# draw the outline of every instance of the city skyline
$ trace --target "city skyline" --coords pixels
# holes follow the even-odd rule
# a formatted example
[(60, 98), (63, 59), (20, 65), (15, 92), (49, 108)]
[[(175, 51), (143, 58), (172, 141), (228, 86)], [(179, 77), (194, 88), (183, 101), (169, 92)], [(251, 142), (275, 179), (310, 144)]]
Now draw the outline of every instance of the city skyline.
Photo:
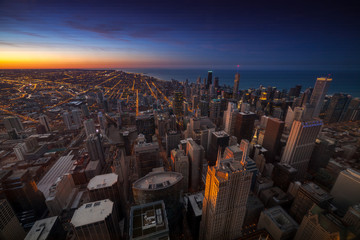
[(0, 68), (130, 68), (142, 67), (151, 68), (161, 67), (166, 68), (209, 68), (233, 69), (239, 64), (241, 69), (316, 70), (357, 70), (360, 64), (359, 55), (360, 49), (357, 43), (360, 41), (359, 19), (357, 15), (359, 8), (355, 3), (322, 2), (312, 3), (290, 3), (283, 1), (269, 3), (264, 1), (252, 4), (235, 3), (220, 3), (213, 1), (190, 2), (142, 1), (121, 2), (110, 1), (102, 2), (94, 1), (60, 2), (38, 1), (0, 1), (0, 24), (1, 28), (0, 47)]

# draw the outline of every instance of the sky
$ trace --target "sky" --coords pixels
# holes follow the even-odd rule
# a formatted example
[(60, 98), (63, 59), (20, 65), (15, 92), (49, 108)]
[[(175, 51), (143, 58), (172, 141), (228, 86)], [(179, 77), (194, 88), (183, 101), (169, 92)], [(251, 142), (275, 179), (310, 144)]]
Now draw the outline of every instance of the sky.
[(240, 69), (261, 70), (360, 70), (360, 8), (355, 1), (275, 1), (229, 1), (221, 0), (195, 1), (180, 1), (170, 0), (166, 1), (138, 0), (95, 1), (15, 0), (0, 0), (0, 69), (13, 68), (194, 68), (231, 69), (240, 64)]

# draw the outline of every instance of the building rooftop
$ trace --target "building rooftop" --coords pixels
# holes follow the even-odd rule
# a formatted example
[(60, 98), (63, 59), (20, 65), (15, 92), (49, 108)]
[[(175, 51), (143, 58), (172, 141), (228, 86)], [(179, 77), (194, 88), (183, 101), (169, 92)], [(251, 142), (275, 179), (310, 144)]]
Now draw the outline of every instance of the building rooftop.
[(332, 196), (327, 192), (314, 183), (310, 182), (309, 183), (303, 184), (300, 188), (304, 190), (313, 198), (320, 202), (326, 201), (332, 199)]
[(74, 162), (73, 159), (74, 155), (69, 155), (61, 157), (60, 157), (50, 170), (49, 170), (39, 182), (37, 185), (38, 189), (43, 193), (46, 199), (49, 195), (49, 190), (53, 184), (60, 177), (69, 172), (72, 167)]
[(183, 177), (181, 173), (175, 172), (150, 172), (150, 173), (134, 182), (133, 185), (134, 188), (142, 189), (147, 190), (157, 190), (167, 188), (174, 185), (180, 181), (181, 181)]
[(347, 169), (342, 171), (342, 175), (343, 174), (349, 177), (350, 178), (351, 178), (355, 181), (360, 181), (360, 172), (357, 171), (353, 169), (349, 168)]
[(229, 134), (227, 132), (223, 131), (216, 131), (218, 132), (213, 132), (213, 134), (217, 137), (229, 137)]
[(204, 195), (202, 192), (199, 193), (191, 195), (188, 196), (189, 202), (193, 210), (196, 217), (202, 215), (202, 210)]
[(135, 153), (142, 152), (153, 151), (157, 151), (159, 150), (159, 146), (158, 142), (153, 142), (149, 143), (143, 142), (145, 143), (140, 143), (139, 145), (139, 143), (134, 146), (135, 152)]
[(227, 175), (232, 173), (241, 172), (247, 169), (242, 165), (240, 161), (237, 161), (232, 158), (229, 159), (224, 159), (220, 160), (220, 163), (219, 163), (215, 166), (216, 170), (216, 176), (219, 181), (227, 180)]
[(276, 225), (282, 232), (293, 231), (293, 230), (298, 228), (299, 227), (295, 220), (289, 216), (283, 208), (279, 206), (275, 206), (275, 207), (270, 208), (263, 211), (263, 214), (267, 215)]
[(287, 164), (277, 163), (278, 166), (283, 169), (290, 173), (297, 173), (297, 169), (293, 168), (291, 165)]
[(26, 236), (24, 240), (44, 240), (48, 239), (50, 233), (53, 227), (57, 220), (58, 216), (53, 216), (55, 217), (51, 217), (44, 219), (36, 221), (32, 227), (29, 232)]
[(94, 202), (86, 203), (76, 210), (71, 220), (71, 224), (76, 228), (82, 226), (103, 221), (113, 212), (114, 203), (110, 200), (107, 199), (103, 200)]
[(98, 175), (94, 177), (89, 181), (88, 186), (87, 185), (88, 190), (98, 189), (105, 188), (112, 186), (117, 183), (118, 179), (118, 175), (114, 173), (110, 173), (108, 174)]
[(132, 207), (130, 213), (130, 239), (149, 239), (154, 238), (160, 234), (166, 235), (168, 232), (168, 223), (165, 208), (164, 201), (157, 201), (155, 202), (149, 203)]

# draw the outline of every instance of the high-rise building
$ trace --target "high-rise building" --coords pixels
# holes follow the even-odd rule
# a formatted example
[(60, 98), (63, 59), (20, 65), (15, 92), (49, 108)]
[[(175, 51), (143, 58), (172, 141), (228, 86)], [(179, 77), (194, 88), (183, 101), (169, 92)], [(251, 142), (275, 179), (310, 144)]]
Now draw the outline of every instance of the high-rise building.
[(237, 116), (239, 112), (237, 108), (235, 103), (230, 102), (229, 101), (227, 110), (224, 113), (224, 119), (223, 121), (224, 129), (230, 136), (233, 135), (234, 135), (236, 122)]
[(58, 216), (54, 216), (36, 221), (26, 236), (24, 240), (43, 240), (47, 239), (60, 240), (65, 240), (66, 238), (66, 233), (62, 226), (60, 219)]
[(21, 226), (15, 214), (10, 205), (7, 201), (6, 199), (0, 199), (0, 239), (13, 240), (24, 239), (25, 235), (25, 231), (24, 230)]
[(77, 129), (81, 127), (81, 110), (79, 109), (75, 109), (70, 113), (72, 113), (72, 117), (74, 125), (76, 126), (76, 130)]
[(209, 103), (207, 101), (201, 100), (199, 103), (199, 107), (201, 116), (208, 116), (209, 108)]
[(316, 204), (324, 208), (328, 207), (331, 200), (332, 200), (332, 196), (324, 190), (317, 185), (311, 182), (310, 182), (300, 186), (297, 193), (293, 203), (291, 207), (290, 212), (295, 219), (300, 223), (303, 218), (308, 212), (314, 204)]
[(41, 115), (40, 114), (39, 119), (40, 124), (41, 124), (45, 127), (46, 131), (46, 132), (50, 132), (51, 130), (49, 119), (46, 115)]
[(314, 107), (314, 111), (312, 115), (315, 118), (319, 117), (320, 112), (322, 108), (324, 102), (325, 96), (327, 92), (330, 85), (330, 83), (332, 80), (332, 78), (326, 77), (319, 77), (316, 82), (310, 99), (310, 105)]
[(292, 125), (295, 120), (297, 121), (301, 121), (303, 119), (304, 109), (305, 108), (299, 107), (295, 107), (293, 110), (289, 105), (285, 119), (285, 129), (287, 130), (291, 130)]
[(189, 158), (190, 172), (190, 176), (189, 180), (190, 184), (189, 186), (192, 192), (193, 191), (194, 192), (198, 190), (199, 188), (201, 176), (202, 166), (202, 161), (204, 157), (205, 152), (203, 147), (202, 146), (197, 144), (194, 140), (190, 139), (188, 139), (186, 145), (186, 154)]
[(338, 207), (341, 212), (345, 213), (349, 207), (360, 202), (360, 172), (350, 168), (340, 172), (332, 189), (331, 190), (331, 194), (334, 198), (333, 204)]
[(18, 217), (22, 225), (28, 227), (39, 218), (41, 217), (47, 208), (46, 208), (44, 195), (42, 193), (37, 187), (35, 182), (31, 174), (30, 170), (19, 170), (15, 171), (12, 171), (5, 177), (1, 179), (1, 183), (2, 187), (0, 190), (0, 195), (3, 194), (5, 195), (7, 200)]
[(280, 141), (284, 127), (284, 122), (279, 119), (275, 118), (269, 118), (265, 132), (265, 133), (262, 146), (268, 150), (268, 159), (270, 162), (274, 161), (276, 156), (279, 151), (280, 143)]
[(89, 109), (87, 104), (85, 103), (81, 105), (81, 109), (83, 116), (89, 117), (90, 115)]
[(214, 77), (214, 84), (213, 84), (215, 88), (219, 88), (219, 77)]
[(200, 99), (198, 95), (193, 95), (192, 98), (192, 108), (193, 110), (197, 109), (198, 105), (199, 105), (199, 101)]
[(349, 226), (353, 227), (355, 234), (358, 234), (356, 235), (360, 236), (360, 203), (349, 207), (349, 208), (342, 220)]
[(309, 164), (309, 171), (311, 168), (311, 171), (315, 172), (319, 170), (321, 168), (326, 168), (329, 162), (335, 151), (335, 139), (332, 139), (327, 137), (321, 136), (323, 137), (318, 137), (315, 142), (315, 146), (313, 151), (311, 157)]
[(162, 163), (161, 159), (159, 155), (159, 146), (158, 142), (153, 142), (149, 143), (145, 142), (144, 136), (141, 133), (138, 138), (137, 144), (134, 147), (137, 165), (139, 170), (139, 176), (144, 176), (150, 172), (151, 172), (153, 168), (161, 167)]
[(332, 96), (328, 107), (326, 111), (324, 121), (328, 123), (332, 123), (342, 121), (344, 118), (347, 110), (352, 98), (351, 95), (337, 93)]
[(315, 145), (315, 141), (320, 131), (323, 124), (322, 121), (315, 120), (317, 121), (303, 121), (305, 122), (298, 121), (294, 121), (290, 133), (289, 137), (287, 141), (285, 149), (281, 159), (281, 163), (288, 164), (297, 169), (298, 171), (298, 178), (301, 179), (305, 176), (311, 156), (313, 150)]
[(103, 200), (84, 204), (76, 210), (70, 222), (72, 226), (77, 239), (86, 240), (88, 239), (93, 240), (104, 239), (102, 240), (120, 239), (120, 227), (119, 222), (114, 203), (108, 199)]
[(118, 208), (124, 202), (120, 201), (124, 199), (124, 198), (125, 197), (120, 195), (120, 187), (119, 178), (117, 174), (113, 173), (108, 173), (110, 174), (106, 174), (98, 175), (92, 178), (89, 182), (87, 186), (88, 191), (89, 193), (90, 201), (95, 202), (95, 201), (99, 201), (105, 199), (109, 199), (113, 202), (117, 204)]
[(209, 117), (211, 121), (217, 125), (219, 125), (220, 120), (220, 116), (221, 110), (220, 112), (221, 107), (221, 103), (220, 99), (212, 99), (210, 102), (209, 109), (210, 107)]
[(66, 111), (61, 115), (63, 116), (63, 120), (65, 125), (68, 130), (71, 130), (72, 122), (71, 116), (68, 111)]
[(209, 89), (209, 88), (212, 83), (212, 71), (208, 71), (208, 75), (207, 79), (206, 88)]
[(294, 239), (295, 240), (318, 240), (322, 239), (326, 240), (335, 239), (343, 240), (348, 239), (357, 239), (354, 233), (352, 232), (345, 226), (332, 214), (327, 212), (323, 209), (316, 205), (314, 205), (304, 217)]
[(282, 189), (285, 193), (287, 191), (289, 186), (291, 182), (295, 180), (297, 174), (297, 170), (289, 165), (286, 164), (276, 163), (274, 167), (272, 179), (275, 185)]
[(182, 208), (181, 199), (183, 192), (183, 177), (181, 173), (168, 171), (169, 172), (160, 171), (156, 172), (152, 172), (134, 182), (132, 186), (133, 197), (136, 204), (141, 204), (150, 203), (156, 201), (162, 200), (164, 201), (170, 225), (173, 225), (173, 223), (177, 223), (181, 218), (181, 212)]
[(240, 112), (237, 116), (236, 122), (235, 135), (237, 138), (239, 142), (243, 139), (250, 141), (252, 140), (253, 135), (254, 121), (255, 123), (256, 114), (252, 112)]
[(144, 114), (142, 115), (136, 116), (136, 127), (139, 134), (143, 134), (145, 136), (146, 140), (150, 142), (152, 138), (152, 137), (155, 133), (155, 119), (153, 114)]
[(23, 125), (19, 118), (15, 116), (8, 116), (10, 117), (5, 117), (3, 121), (4, 124), (6, 129), (7, 130), (9, 131), (15, 128), (18, 132), (23, 131), (24, 129)]
[(183, 176), (183, 191), (184, 193), (188, 192), (189, 182), (189, 159), (186, 155), (184, 150), (174, 149), (172, 150), (171, 151), (171, 166), (173, 171), (181, 173)]
[(86, 120), (83, 122), (85, 130), (86, 135), (88, 138), (91, 134), (95, 134), (96, 132), (95, 125), (93, 119), (89, 119), (87, 120)]
[(353, 121), (360, 120), (360, 99), (358, 98), (353, 98), (350, 103), (346, 112), (343, 120), (346, 121)]
[(265, 210), (261, 213), (259, 221), (257, 227), (259, 229), (265, 228), (271, 235), (274, 240), (289, 240), (293, 239), (298, 227), (298, 225), (295, 220), (290, 217), (283, 208), (279, 206), (276, 206)]
[(183, 93), (179, 91), (175, 91), (177, 92), (174, 92), (174, 97), (172, 105), (173, 105), (173, 110), (175, 115), (178, 116), (182, 116), (183, 114), (183, 103), (184, 99), (183, 97)]
[(98, 120), (100, 127), (100, 129), (104, 131), (105, 130), (105, 126), (106, 122), (105, 124), (106, 121), (104, 117), (103, 116), (102, 112), (98, 112)]
[(191, 232), (194, 239), (198, 239), (199, 235), (201, 218), (202, 216), (202, 209), (204, 196), (202, 192), (199, 192), (194, 194), (184, 196), (188, 199), (187, 210), (187, 222), (189, 223), (189, 227)]
[(209, 167), (210, 166), (214, 166), (216, 163), (218, 150), (220, 149), (221, 153), (224, 153), (225, 149), (229, 144), (229, 134), (228, 134), (224, 131), (219, 131), (215, 132), (212, 132), (210, 136), (210, 144), (207, 157)]
[(176, 131), (171, 130), (167, 132), (165, 136), (166, 142), (166, 147), (167, 155), (169, 156), (171, 150), (176, 149), (179, 143), (180, 143), (181, 137), (181, 133)]
[(101, 138), (100, 134), (90, 134), (90, 135), (86, 140), (86, 147), (89, 154), (91, 160), (93, 161), (100, 160), (101, 165), (104, 166), (105, 164), (105, 155)]
[(239, 88), (240, 74), (238, 73), (236, 73), (235, 76), (233, 90), (233, 98), (236, 99), (237, 97), (238, 92)]
[(169, 239), (169, 232), (168, 221), (164, 203), (162, 200), (131, 207), (130, 214), (130, 221), (129, 234), (130, 240), (143, 240), (147, 239), (160, 240), (165, 240)]
[(67, 173), (57, 179), (55, 183), (52, 184), (47, 193), (46, 198), (46, 204), (48, 209), (51, 216), (56, 216), (61, 215), (62, 211), (67, 209), (72, 201), (75, 197), (78, 192), (77, 188), (75, 188), (75, 185), (71, 175)]
[(202, 212), (202, 218), (200, 228), (200, 239), (205, 239), (209, 240), (216, 239), (235, 239), (240, 237), (243, 223), (246, 211), (246, 206), (251, 184), (251, 177), (252, 173), (246, 170), (246, 162), (235, 161), (234, 159), (223, 159), (222, 161), (220, 155), (215, 167), (208, 167), (206, 179), (206, 184)]

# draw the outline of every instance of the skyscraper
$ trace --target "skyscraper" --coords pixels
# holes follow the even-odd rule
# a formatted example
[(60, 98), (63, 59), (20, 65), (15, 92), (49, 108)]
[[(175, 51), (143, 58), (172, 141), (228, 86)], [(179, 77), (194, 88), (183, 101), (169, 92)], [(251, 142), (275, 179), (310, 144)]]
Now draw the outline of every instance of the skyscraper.
[(162, 162), (159, 155), (159, 146), (158, 142), (153, 142), (149, 143), (145, 142), (145, 140), (144, 135), (140, 134), (138, 138), (138, 142), (137, 143), (134, 147), (134, 151), (136, 156), (136, 161), (139, 169), (139, 176), (144, 176), (150, 172), (151, 172), (153, 168), (161, 167), (162, 166)]
[(239, 142), (243, 139), (249, 140), (250, 142), (253, 136), (254, 121), (255, 123), (256, 114), (252, 112), (240, 112), (237, 116), (236, 122), (235, 135), (237, 138)]
[(186, 154), (189, 158), (190, 172), (190, 180), (189, 178), (190, 184), (190, 189), (193, 191), (197, 191), (199, 188), (200, 182), (200, 178), (202, 163), (202, 161), (204, 157), (204, 150), (202, 146), (197, 144), (194, 140), (190, 139), (187, 141), (186, 148)]
[(268, 151), (268, 160), (273, 161), (274, 161), (279, 149), (280, 143), (280, 141), (284, 127), (284, 122), (279, 119), (275, 118), (269, 118), (268, 120), (263, 142), (263, 147), (267, 149)]
[(101, 165), (104, 166), (105, 162), (105, 155), (102, 143), (100, 136), (100, 134), (90, 134), (90, 135), (86, 140), (86, 147), (89, 154), (91, 160), (93, 161), (100, 160)]
[(93, 119), (90, 119), (86, 120), (82, 123), (84, 123), (85, 132), (87, 137), (88, 137), (92, 134), (95, 134), (96, 132), (95, 125)]
[(14, 128), (18, 131), (23, 131), (24, 129), (24, 128), (19, 118), (14, 116), (11, 116), (4, 118), (3, 122), (5, 126), (5, 128), (9, 131), (13, 129)]
[(243, 223), (246, 211), (246, 206), (251, 184), (251, 179), (252, 173), (246, 170), (246, 162), (235, 161), (234, 159), (223, 159), (223, 161), (219, 155), (216, 166), (208, 168), (206, 179), (206, 184), (202, 212), (202, 218), (200, 228), (200, 239), (204, 240), (221, 239), (236, 239), (240, 237)]
[(61, 115), (63, 116), (63, 120), (65, 125), (68, 130), (71, 130), (72, 123), (71, 116), (68, 111), (66, 111)]
[(315, 118), (319, 117), (320, 112), (322, 108), (325, 97), (326, 94), (330, 85), (330, 83), (332, 80), (332, 78), (326, 77), (319, 77), (316, 82), (310, 99), (310, 105), (314, 107), (314, 111), (312, 115)]
[(236, 73), (235, 76), (233, 90), (233, 98), (236, 99), (237, 97), (239, 87), (240, 75), (239, 73)]
[(291, 207), (290, 212), (296, 221), (297, 220), (299, 223), (308, 212), (314, 204), (316, 204), (324, 208), (328, 207), (331, 200), (332, 200), (332, 196), (324, 190), (317, 185), (311, 182), (306, 183), (301, 186), (300, 186), (293, 203)]
[(346, 239), (357, 239), (354, 233), (350, 231), (338, 220), (336, 218), (333, 214), (327, 212), (323, 209), (316, 205), (314, 205), (304, 217), (294, 239), (297, 240), (304, 240), (337, 239), (341, 240)]
[(359, 98), (355, 98), (353, 99), (352, 99), (349, 105), (343, 120), (346, 121), (353, 121), (360, 120), (360, 100)]
[(81, 127), (81, 110), (77, 109), (73, 109), (75, 110), (72, 110), (72, 117), (74, 124), (76, 126), (76, 130), (77, 129)]
[(219, 124), (220, 118), (220, 114), (221, 104), (220, 99), (212, 99), (210, 102), (210, 113), (209, 117), (211, 121), (217, 125)]
[(298, 171), (298, 178), (300, 179), (304, 177), (306, 173), (313, 149), (315, 145), (315, 141), (320, 131), (323, 124), (322, 121), (315, 120), (317, 121), (303, 121), (305, 122), (298, 121), (294, 121), (290, 133), (289, 137), (286, 144), (284, 152), (281, 159), (281, 163), (288, 164), (297, 169)]
[(175, 115), (178, 116), (182, 116), (183, 114), (183, 101), (184, 101), (183, 97), (183, 93), (179, 91), (175, 92), (174, 93), (174, 97), (172, 105), (173, 105), (173, 110)]
[(1, 199), (0, 202), (0, 220), (1, 218), (0, 225), (0, 239), (14, 240), (23, 239), (24, 239), (25, 235), (24, 229), (21, 226), (15, 214), (10, 205), (7, 201), (6, 199)]
[(208, 75), (207, 79), (206, 88), (209, 89), (209, 88), (212, 83), (212, 71), (208, 71)]
[(46, 115), (40, 115), (39, 118), (40, 125), (41, 123), (45, 128), (47, 132), (50, 132), (51, 130), (50, 126), (49, 119)]
[(72, 226), (77, 239), (84, 239), (96, 240), (101, 239), (103, 240), (120, 239), (120, 227), (118, 217), (116, 211), (115, 204), (109, 199), (99, 201), (95, 202), (86, 203), (76, 210), (71, 220)]
[(344, 118), (347, 110), (352, 98), (351, 95), (336, 93), (331, 98), (330, 103), (325, 114), (325, 118), (324, 121), (328, 123), (332, 123), (342, 121)]
[(331, 190), (331, 194), (334, 198), (333, 204), (338, 207), (341, 212), (345, 213), (349, 207), (360, 202), (360, 172), (350, 168), (340, 172), (332, 189)]
[(224, 131), (219, 131), (217, 132), (212, 132), (210, 136), (210, 144), (207, 157), (209, 167), (210, 166), (214, 166), (216, 163), (217, 157), (217, 153), (220, 148), (222, 154), (229, 143), (229, 135)]
[(235, 103), (230, 102), (229, 101), (227, 110), (224, 113), (224, 118), (223, 122), (224, 126), (224, 130), (230, 135), (234, 135), (235, 129), (235, 127), (238, 111)]
[(183, 176), (183, 189), (184, 193), (187, 192), (188, 192), (189, 178), (189, 161), (188, 156), (185, 155), (185, 151), (184, 150), (174, 149), (171, 151), (171, 155), (172, 169), (173, 171), (181, 173)]

